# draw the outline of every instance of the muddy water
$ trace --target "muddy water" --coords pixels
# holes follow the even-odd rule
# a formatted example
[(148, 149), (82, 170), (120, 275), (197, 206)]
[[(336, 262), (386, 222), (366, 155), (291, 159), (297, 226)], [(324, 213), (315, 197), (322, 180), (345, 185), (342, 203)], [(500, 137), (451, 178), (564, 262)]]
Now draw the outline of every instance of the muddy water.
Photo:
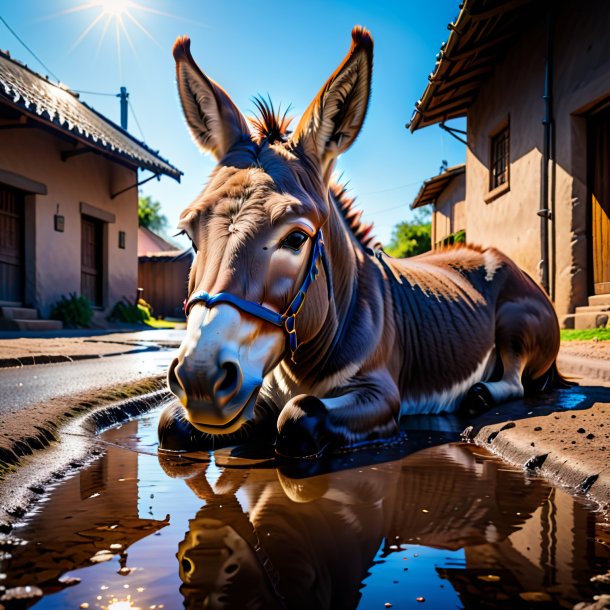
[(0, 540), (1, 584), (10, 595), (43, 593), (43, 597), (0, 602), (8, 609), (34, 607), (38, 610), (82, 608), (113, 610), (138, 609), (267, 608), (434, 608), (567, 608), (600, 592), (590, 578), (610, 569), (607, 528), (583, 500), (575, 499), (541, 481), (510, 468), (474, 446), (446, 442), (452, 435), (423, 429), (409, 432), (403, 441), (390, 446), (340, 456), (321, 473), (306, 477), (304, 472), (277, 469), (273, 460), (239, 458), (224, 450), (200, 463), (157, 458), (155, 412), (103, 434), (105, 454), (85, 469), (56, 484), (7, 539)]

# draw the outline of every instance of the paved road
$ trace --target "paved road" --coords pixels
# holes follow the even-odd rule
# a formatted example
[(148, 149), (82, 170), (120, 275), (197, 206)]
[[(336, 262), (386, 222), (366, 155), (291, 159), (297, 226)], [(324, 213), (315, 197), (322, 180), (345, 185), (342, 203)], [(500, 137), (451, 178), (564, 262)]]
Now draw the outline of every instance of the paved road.
[(168, 349), (159, 351), (147, 351), (134, 354), (63, 363), (26, 366), (19, 368), (0, 369), (0, 412), (41, 402), (59, 396), (73, 394), (139, 380), (146, 377), (162, 374), (166, 371), (174, 353)]

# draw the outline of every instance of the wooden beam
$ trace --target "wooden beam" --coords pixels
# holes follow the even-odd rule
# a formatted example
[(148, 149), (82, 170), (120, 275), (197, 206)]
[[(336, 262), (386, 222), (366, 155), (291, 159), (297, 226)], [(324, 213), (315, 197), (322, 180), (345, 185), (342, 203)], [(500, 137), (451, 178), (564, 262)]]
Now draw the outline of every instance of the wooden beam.
[(532, 3), (534, 0), (513, 0), (510, 2), (505, 2), (494, 8), (477, 12), (473, 12), (469, 13), (470, 18), (476, 21), (481, 21), (489, 19), (499, 15), (509, 13), (519, 8), (524, 5)]
[(27, 117), (25, 115), (21, 115), (16, 119), (0, 119), (0, 129), (10, 129), (28, 127), (27, 121)]
[(442, 58), (452, 62), (464, 60), (475, 54), (483, 53), (489, 50), (502, 45), (510, 39), (513, 35), (512, 33), (498, 37), (482, 45), (476, 46), (473, 48), (456, 53), (455, 55), (451, 54), (444, 54)]
[(469, 95), (463, 95), (456, 98), (451, 98), (451, 101), (435, 106), (429, 106), (427, 110), (421, 112), (426, 117), (439, 115), (463, 107), (467, 107), (472, 101), (473, 96)]
[(441, 83), (439, 85), (434, 92), (434, 96), (443, 95), (446, 91), (465, 86), (475, 83), (479, 83), (493, 71), (493, 65), (488, 65), (487, 67), (479, 69), (471, 73), (472, 72), (465, 71), (455, 78), (447, 78)]
[(61, 160), (65, 162), (69, 159), (73, 157), (88, 153), (98, 152), (88, 147), (83, 147), (81, 148), (77, 148), (73, 150), (69, 151), (62, 151), (60, 155), (61, 156)]

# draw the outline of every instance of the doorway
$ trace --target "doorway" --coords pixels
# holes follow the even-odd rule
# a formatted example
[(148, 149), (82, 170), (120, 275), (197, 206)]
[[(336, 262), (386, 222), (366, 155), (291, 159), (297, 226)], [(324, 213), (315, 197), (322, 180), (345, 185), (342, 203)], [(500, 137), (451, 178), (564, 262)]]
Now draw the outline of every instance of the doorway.
[(14, 188), (4, 185), (0, 185), (0, 303), (14, 305), (21, 305), (23, 300), (24, 284), (24, 193)]
[(606, 107), (600, 112), (593, 115), (590, 120), (591, 158), (591, 178), (590, 182), (591, 214), (591, 230), (593, 281), (593, 294), (610, 294), (610, 108)]
[(103, 306), (103, 265), (104, 261), (103, 240), (103, 222), (94, 218), (82, 215), (82, 230), (81, 253), (82, 258), (81, 275), (81, 294), (89, 299), (92, 305), (99, 307)]

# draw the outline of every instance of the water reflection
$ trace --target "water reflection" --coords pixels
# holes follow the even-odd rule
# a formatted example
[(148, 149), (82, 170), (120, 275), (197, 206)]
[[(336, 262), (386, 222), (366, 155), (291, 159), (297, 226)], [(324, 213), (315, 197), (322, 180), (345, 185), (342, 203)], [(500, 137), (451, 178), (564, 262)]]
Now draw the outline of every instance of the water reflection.
[[(264, 454), (251, 461), (224, 451), (208, 462), (175, 461), (113, 447), (87, 469), (60, 484), (13, 535), (30, 541), (24, 546), (0, 546), (0, 573), (6, 573), (5, 587), (36, 586), (44, 590), (44, 599), (5, 604), (8, 610), (36, 605), (37, 610), (87, 607), (107, 610), (116, 607), (188, 609), (217, 608), (314, 609), (381, 608), (388, 601), (396, 608), (418, 607), (435, 608), (567, 608), (598, 593), (589, 577), (609, 570), (608, 541), (600, 545), (601, 527), (584, 503), (510, 468), (473, 445), (443, 442), (453, 438), (452, 430), (430, 430), (422, 420), (421, 429), (408, 431), (408, 442), (337, 456), (322, 475), (310, 476), (280, 468)], [(106, 433), (103, 438), (119, 445), (147, 447), (156, 434), (155, 414)], [(91, 558), (105, 554), (106, 563), (95, 563)], [(420, 596), (426, 599), (425, 607), (415, 600)]]
[(539, 595), (538, 603), (582, 598), (590, 589), (587, 576), (597, 562), (608, 563), (608, 553), (589, 536), (595, 521), (587, 511), (565, 494), (558, 495), (539, 479), (528, 479), (468, 445), (452, 444), (427, 449), (393, 462), (296, 480), (274, 470), (244, 471), (225, 469), (212, 485), (208, 480), (209, 465), (163, 463), (169, 475), (179, 475), (205, 504), (191, 520), (177, 553), (185, 608), (235, 608), (244, 607), (293, 608), (357, 608), (362, 593), (361, 584), (371, 569), (376, 555), (400, 554), (411, 544), (448, 550), (465, 549), (464, 566), (437, 568), (438, 575), (452, 583), (465, 607), (529, 607), (534, 591)]
[[(43, 501), (30, 516), (29, 526), (17, 527), (13, 533), (27, 543), (16, 547), (11, 543), (13, 536), (0, 540), (0, 572), (8, 572), (3, 584), (10, 588), (38, 585), (46, 594), (56, 593), (77, 583), (74, 579), (61, 579), (62, 575), (69, 571), (118, 558), (118, 573), (124, 575), (129, 573), (128, 549), (137, 542), (169, 525), (169, 515), (160, 520), (141, 518), (138, 509), (138, 454), (130, 451), (110, 451), (74, 476), (59, 484), (49, 501)], [(108, 440), (120, 439), (130, 427), (137, 427), (137, 421), (128, 426), (105, 433)], [(29, 607), (30, 603), (24, 601), (18, 607)]]

